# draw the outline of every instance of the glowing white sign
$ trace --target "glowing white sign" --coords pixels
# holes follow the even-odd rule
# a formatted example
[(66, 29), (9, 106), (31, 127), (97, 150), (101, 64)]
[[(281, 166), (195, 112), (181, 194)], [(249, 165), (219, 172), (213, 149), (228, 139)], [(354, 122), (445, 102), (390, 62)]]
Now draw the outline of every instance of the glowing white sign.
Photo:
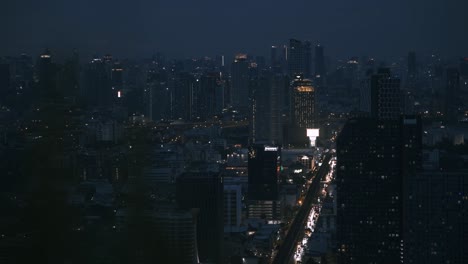
[(266, 147), (265, 146), (264, 151), (276, 151), (279, 149), (276, 147)]

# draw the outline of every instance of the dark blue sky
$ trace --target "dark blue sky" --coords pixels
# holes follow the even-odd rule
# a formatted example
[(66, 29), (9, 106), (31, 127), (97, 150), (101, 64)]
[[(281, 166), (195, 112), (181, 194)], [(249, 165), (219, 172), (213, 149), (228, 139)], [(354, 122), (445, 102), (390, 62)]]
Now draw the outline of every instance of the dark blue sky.
[(120, 57), (141, 57), (159, 51), (176, 57), (224, 54), (229, 55), (241, 51), (265, 55), (272, 44), (286, 43), (290, 37), (320, 42), (327, 47), (326, 52), (335, 57), (345, 57), (353, 55), (392, 56), (404, 55), (409, 49), (424, 52), (436, 52), (446, 55), (468, 55), (468, 1), (464, 0), (291, 0), (217, 0), (34, 0), (2, 0), (0, 4), (0, 55), (17, 54), (23, 52), (37, 53), (47, 46), (58, 53), (65, 53), (75, 47), (84, 55), (110, 53)]

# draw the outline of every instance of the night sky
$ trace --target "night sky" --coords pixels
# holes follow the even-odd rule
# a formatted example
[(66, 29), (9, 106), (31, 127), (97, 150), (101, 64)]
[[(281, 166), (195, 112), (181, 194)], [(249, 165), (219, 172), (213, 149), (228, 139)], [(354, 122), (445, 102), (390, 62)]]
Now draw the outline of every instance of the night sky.
[(173, 57), (197, 56), (223, 54), (230, 55), (240, 51), (263, 55), (267, 55), (272, 44), (286, 43), (289, 38), (307, 39), (315, 43), (319, 42), (327, 47), (327, 53), (337, 57), (345, 57), (353, 55), (400, 56), (412, 50), (424, 53), (435, 52), (444, 55), (468, 55), (468, 0), (458, 0), (293, 0), (286, 1), (274, 0), (165, 0), (2, 0), (0, 4), (0, 55), (14, 55), (24, 52), (36, 54), (48, 46), (57, 53), (67, 53), (75, 47), (84, 55), (111, 53), (120, 57), (143, 57), (159, 51)]

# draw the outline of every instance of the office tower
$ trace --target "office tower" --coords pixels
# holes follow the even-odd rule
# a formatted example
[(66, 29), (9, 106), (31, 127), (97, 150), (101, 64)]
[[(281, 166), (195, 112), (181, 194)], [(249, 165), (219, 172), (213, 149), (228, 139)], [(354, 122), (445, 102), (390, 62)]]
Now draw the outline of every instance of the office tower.
[(191, 101), (192, 103), (192, 93), (196, 79), (191, 74), (183, 72), (185, 73), (177, 73), (174, 82), (174, 86), (173, 119), (178, 120), (176, 119), (190, 120), (192, 116)]
[(304, 79), (302, 75), (297, 75), (292, 82), (291, 87), (292, 94), (291, 99), (291, 109), (292, 111), (291, 116), (293, 125), (304, 129), (317, 127), (316, 121), (315, 100), (315, 89), (312, 85), (312, 81), (308, 79)]
[(460, 59), (460, 76), (466, 79), (468, 79), (468, 57), (467, 57)]
[(265, 72), (256, 80), (251, 81), (252, 93), (250, 130), (251, 142), (254, 143), (258, 141), (266, 142), (276, 144), (280, 144), (282, 141), (282, 100), (284, 97), (285, 77), (281, 74), (270, 72)]
[(83, 94), (84, 100), (88, 106), (93, 107), (106, 107), (110, 106), (116, 93), (113, 92), (111, 84), (111, 77), (106, 64), (104, 60), (99, 58), (95, 58), (84, 67), (84, 73)]
[(254, 143), (257, 141), (269, 140), (270, 134), (271, 129), (270, 128), (271, 123), (269, 122), (271, 106), (270, 103), (270, 98), (271, 86), (269, 80), (269, 74), (265, 74), (260, 76), (256, 79), (250, 81), (250, 85), (252, 92), (252, 99), (250, 109), (250, 125), (249, 130), (250, 142)]
[(56, 67), (52, 61), (52, 56), (50, 50), (46, 49), (39, 57), (37, 64), (37, 76), (38, 82), (37, 89), (35, 94), (42, 100), (57, 99), (59, 95), (56, 85)]
[(281, 151), (280, 147), (257, 144), (249, 147), (248, 159), (248, 204), (247, 217), (268, 220), (279, 220), (281, 217), (281, 203), (279, 199), (279, 174), (281, 163)]
[(407, 68), (408, 72), (408, 78), (415, 78), (417, 73), (416, 55), (416, 53), (414, 52), (409, 52), (408, 57)]
[(324, 47), (319, 44), (315, 47), (315, 57), (314, 61), (315, 71), (315, 76), (314, 76), (316, 83), (319, 87), (325, 85), (326, 75), (325, 59), (324, 54)]
[(10, 65), (6, 63), (2, 63), (1, 65), (0, 63), (0, 103), (5, 103), (6, 96), (8, 95), (10, 88), (11, 79), (10, 76)]
[(270, 55), (270, 65), (273, 71), (275, 71), (275, 69), (279, 67), (278, 51), (278, 47), (276, 46), (271, 46)]
[(468, 206), (467, 200), (468, 184), (466, 177), (468, 173), (466, 169), (446, 169), (435, 168), (418, 173), (411, 178), (408, 189), (411, 190), (405, 198), (407, 210), (407, 215), (405, 216), (404, 263), (419, 264), (454, 263), (465, 263), (468, 258), (468, 244), (466, 243), (468, 220), (467, 214)]
[(401, 102), (400, 79), (392, 77), (389, 69), (383, 68), (380, 68), (376, 74), (371, 75), (369, 79), (363, 82), (361, 87), (360, 104), (361, 111), (370, 113), (372, 117), (382, 119), (398, 119), (401, 113)]
[(155, 212), (153, 217), (154, 221), (154, 227), (159, 236), (156, 238), (160, 240), (158, 244), (163, 245), (166, 252), (161, 252), (162, 248), (153, 249), (158, 253), (167, 257), (163, 259), (158, 259), (161, 261), (166, 260), (170, 260), (174, 263), (189, 264), (198, 264), (198, 251), (196, 234), (197, 236), (197, 210), (186, 210), (165, 209)]
[(231, 66), (231, 77), (230, 98), (231, 106), (235, 109), (246, 114), (249, 106), (249, 66), (246, 54), (237, 54), (235, 60)]
[[(315, 88), (312, 84), (312, 81), (308, 79), (304, 79), (302, 75), (296, 75), (289, 86), (290, 96), (289, 120), (287, 126), (285, 126), (284, 143), (292, 147), (306, 147), (315, 146), (315, 140), (318, 135), (315, 135), (313, 139), (308, 137), (313, 135), (309, 132), (313, 129), (318, 128), (316, 117), (315, 100)], [(319, 131), (314, 130), (314, 134)]]
[(296, 39), (290, 39), (289, 46), (288, 70), (289, 76), (294, 76), (300, 74), (304, 74), (304, 49), (303, 45), (301, 41)]
[(268, 146), (259, 144), (249, 147), (248, 173), (249, 193), (249, 200), (278, 200), (278, 193), (279, 169), (281, 165), (281, 151), (280, 147), (274, 146)]
[(224, 221), (223, 202), (223, 182), (221, 177), (218, 173), (206, 172), (189, 172), (182, 175), (177, 179), (176, 188), (176, 197), (178, 206), (182, 209), (193, 209), (198, 211), (197, 224), (197, 242), (200, 262), (207, 262), (222, 263), (223, 241), (223, 225)]
[(402, 215), (403, 183), (401, 165), (402, 156), (401, 151), (401, 126), (398, 120), (380, 120), (369, 118), (356, 118), (350, 120), (346, 123), (337, 140), (337, 202), (338, 206), (337, 219), (337, 239), (339, 255), (339, 263), (400, 263), (403, 244), (401, 225)]
[(457, 122), (457, 116), (459, 104), (460, 82), (460, 74), (458, 69), (452, 68), (448, 68), (446, 71), (446, 82), (445, 105), (445, 119), (449, 122)]
[(207, 73), (200, 77), (196, 79), (193, 85), (192, 96), (192, 119), (200, 119), (204, 120), (208, 118), (211, 118), (215, 115), (221, 113), (223, 106), (224, 93), (223, 88), (220, 84), (219, 73)]
[(312, 46), (310, 41), (305, 41), (303, 45), (304, 59), (304, 73), (303, 73), (305, 78), (312, 78)]
[(111, 74), (112, 86), (114, 90), (118, 91), (123, 89), (123, 72), (124, 70), (122, 64), (119, 62), (114, 62), (113, 66), (112, 67)]
[(74, 49), (72, 57), (67, 59), (59, 71), (57, 75), (57, 84), (59, 88), (63, 93), (64, 97), (69, 101), (75, 102), (79, 99), (80, 93), (80, 72), (79, 57), (78, 52)]

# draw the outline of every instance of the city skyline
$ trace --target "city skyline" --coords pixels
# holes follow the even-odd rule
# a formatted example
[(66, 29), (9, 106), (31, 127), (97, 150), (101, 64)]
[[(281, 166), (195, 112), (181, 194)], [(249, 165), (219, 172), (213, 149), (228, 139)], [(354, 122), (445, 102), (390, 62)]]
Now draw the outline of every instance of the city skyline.
[(5, 1), (0, 9), (0, 31), (6, 40), (0, 44), (3, 55), (40, 52), (43, 47), (48, 47), (60, 54), (65, 54), (74, 48), (87, 55), (110, 53), (120, 57), (143, 57), (160, 51), (171, 57), (192, 57), (219, 54), (229, 55), (244, 52), (261, 55), (268, 55), (268, 46), (286, 43), (289, 38), (308, 40), (314, 45), (320, 43), (327, 47), (328, 53), (338, 57), (367, 55), (385, 57), (400, 56), (410, 50), (426, 53), (438, 53), (444, 56), (452, 56), (465, 53), (468, 42), (468, 37), (462, 33), (468, 20), (464, 13), (468, 4), (461, 1), (405, 1), (401, 0), (377, 3), (368, 0), (350, 1), (337, 0), (329, 3), (317, 3), (296, 0), (285, 5), (282, 1), (266, 1), (226, 3), (221, 4), (211, 0), (194, 3), (187, 1), (156, 2), (143, 0), (130, 4), (123, 1), (101, 1), (97, 3), (86, 1), (73, 3), (48, 0), (38, 3), (27, 0)]

